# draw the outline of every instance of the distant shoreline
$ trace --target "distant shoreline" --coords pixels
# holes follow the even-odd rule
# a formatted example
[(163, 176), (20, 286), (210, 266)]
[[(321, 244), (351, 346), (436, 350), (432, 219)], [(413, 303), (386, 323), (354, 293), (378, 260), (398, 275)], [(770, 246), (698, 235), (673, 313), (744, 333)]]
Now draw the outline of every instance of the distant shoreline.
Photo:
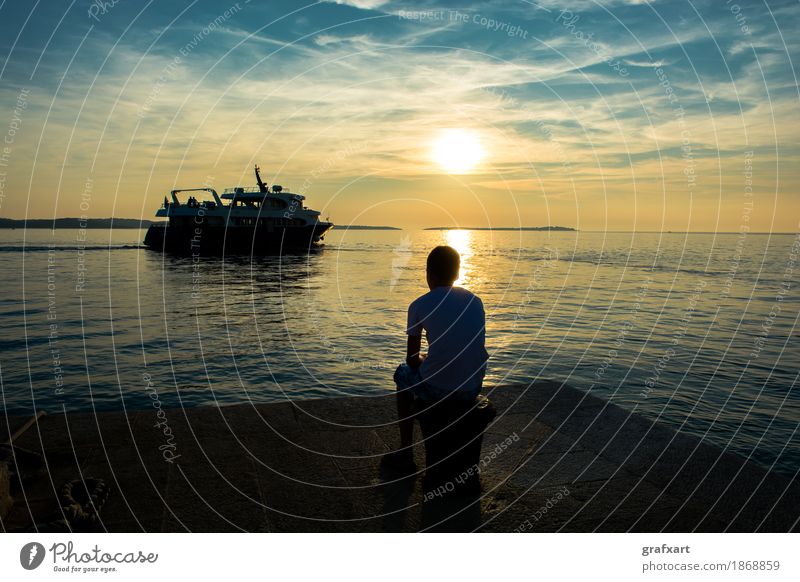
[(339, 230), (398, 230), (396, 231), (402, 230), (401, 228), (389, 226), (382, 226), (360, 225), (339, 225), (341, 226), (334, 225), (334, 229)]
[[(152, 224), (164, 221), (158, 221), (123, 218), (92, 218), (84, 220), (77, 218), (35, 219), (16, 219), (0, 218), (0, 229), (113, 229), (147, 229)], [(338, 229), (361, 230), (403, 230), (397, 227), (385, 226), (355, 225), (341, 226)]]
[(0, 218), (0, 228), (5, 229), (109, 229), (146, 229), (155, 221), (147, 220), (120, 218), (91, 218), (83, 220), (79, 218), (69, 218), (43, 219), (14, 219)]
[(426, 228), (423, 230), (430, 231), (453, 230), (465, 230), (488, 231), (563, 231), (576, 232), (576, 229), (570, 227), (554, 226), (526, 227), (446, 227), (440, 226)]
[[(151, 224), (162, 222), (143, 219), (121, 218), (91, 218), (83, 221), (79, 218), (68, 217), (53, 219), (18, 219), (0, 218), (0, 229), (126, 229), (147, 229)], [(451, 227), (440, 226), (421, 229), (427, 231), (464, 230), (489, 231), (580, 232), (572, 227), (553, 226), (535, 227)], [(710, 235), (741, 234), (737, 231), (654, 231), (646, 230), (636, 231), (614, 230), (582, 230), (583, 233), (628, 234)], [(405, 230), (402, 228), (383, 225), (336, 225), (336, 230), (395, 231)], [(750, 231), (749, 235), (797, 235), (797, 232), (773, 231)]]

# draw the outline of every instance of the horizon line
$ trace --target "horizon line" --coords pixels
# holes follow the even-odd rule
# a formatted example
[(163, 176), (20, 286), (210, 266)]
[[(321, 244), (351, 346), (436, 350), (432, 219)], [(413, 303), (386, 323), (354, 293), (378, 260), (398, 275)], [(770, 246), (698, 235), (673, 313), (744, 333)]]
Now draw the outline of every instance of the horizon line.
[[(566, 227), (554, 225), (542, 226), (425, 226), (406, 227), (389, 225), (345, 224), (338, 225), (334, 224), (334, 228), (343, 229), (365, 227), (376, 229), (437, 231), (435, 230), (487, 230), (555, 232), (586, 233), (652, 234), (737, 234), (760, 235), (793, 235), (800, 234), (800, 231), (717, 231), (701, 230), (691, 231), (669, 230), (627, 230), (591, 229), (581, 230), (574, 227)], [(16, 218), (0, 217), (0, 229), (4, 230), (8, 228), (1, 225), (3, 221), (27, 223), (28, 222), (52, 222), (65, 220), (86, 221), (110, 221), (150, 223), (161, 222), (147, 218), (99, 217), (84, 218), (66, 216), (68, 217), (42, 218)], [(70, 230), (70, 228), (56, 227), (52, 230), (59, 229)], [(38, 230), (43, 228), (29, 227)]]

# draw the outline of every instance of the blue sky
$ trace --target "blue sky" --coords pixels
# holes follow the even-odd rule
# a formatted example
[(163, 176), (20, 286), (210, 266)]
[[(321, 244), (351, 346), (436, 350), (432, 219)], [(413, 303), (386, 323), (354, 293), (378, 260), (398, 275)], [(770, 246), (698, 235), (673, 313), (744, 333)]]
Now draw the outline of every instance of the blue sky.
[[(0, 9), (0, 131), (7, 138), (0, 217), (79, 216), (82, 200), (89, 216), (150, 217), (168, 189), (212, 183), (217, 188), (253, 183), (252, 164), (261, 163), (268, 178), (302, 192), (337, 223), (393, 223), (401, 226), (557, 224), (589, 229), (739, 230), (747, 198), (745, 173), (752, 163), (753, 203), (752, 224), (756, 230), (796, 231), (800, 219), (798, 145), (800, 111), (797, 80), (799, 4), (793, 0), (774, 2), (592, 1), (562, 2), (401, 2), (373, 0), (326, 2), (87, 2), (2, 2)], [(465, 129), (479, 141), (486, 157), (467, 173), (454, 174), (437, 165), (430, 152), (439, 131), (449, 128)]]

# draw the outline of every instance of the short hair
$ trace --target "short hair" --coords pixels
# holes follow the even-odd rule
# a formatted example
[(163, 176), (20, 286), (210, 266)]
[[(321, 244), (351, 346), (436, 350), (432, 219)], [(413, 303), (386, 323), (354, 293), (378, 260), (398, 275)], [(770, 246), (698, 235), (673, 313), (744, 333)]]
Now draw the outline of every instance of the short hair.
[(453, 282), (458, 279), (460, 264), (460, 257), (458, 252), (453, 247), (442, 245), (434, 248), (429, 254), (427, 260), (427, 272), (437, 280)]

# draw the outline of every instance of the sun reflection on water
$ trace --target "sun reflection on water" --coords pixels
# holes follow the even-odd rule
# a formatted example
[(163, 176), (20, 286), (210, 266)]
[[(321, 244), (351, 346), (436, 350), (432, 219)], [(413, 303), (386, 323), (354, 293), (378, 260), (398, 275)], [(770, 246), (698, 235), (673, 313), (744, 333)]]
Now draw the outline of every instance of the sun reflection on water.
[(466, 286), (471, 279), (472, 264), (471, 260), (473, 253), (473, 247), (472, 232), (467, 230), (447, 230), (444, 234), (446, 244), (452, 247), (459, 253), (461, 260), (461, 267), (459, 277), (454, 284), (460, 286)]

